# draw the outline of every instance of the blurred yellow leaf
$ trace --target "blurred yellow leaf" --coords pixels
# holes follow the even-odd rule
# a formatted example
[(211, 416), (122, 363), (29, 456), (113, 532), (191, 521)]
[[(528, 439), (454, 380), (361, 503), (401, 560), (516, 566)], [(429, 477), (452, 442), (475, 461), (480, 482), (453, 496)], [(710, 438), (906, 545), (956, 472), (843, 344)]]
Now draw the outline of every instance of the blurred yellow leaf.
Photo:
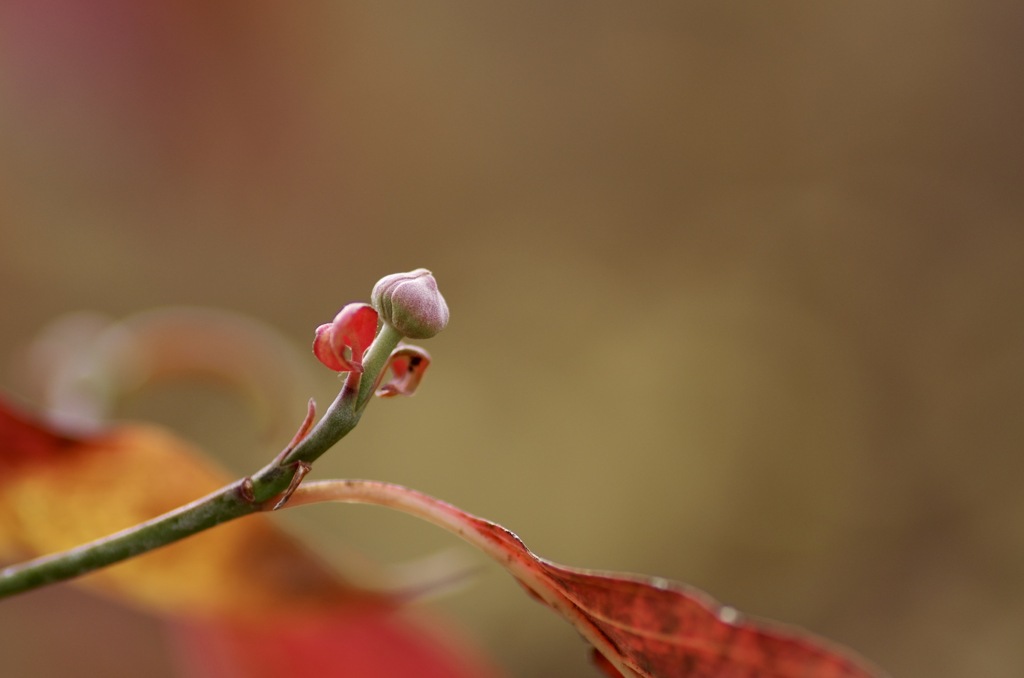
[[(190, 675), (284, 675), (268, 672), (268, 667), (289, 667), (293, 675), (343, 675), (384, 676), (408, 674), (469, 677), (495, 674), (465, 650), (395, 612), (396, 602), (382, 595), (358, 589), (323, 564), (316, 556), (278, 528), (263, 514), (236, 520), (81, 578), (80, 584), (176, 620)], [(193, 446), (156, 426), (120, 425), (87, 437), (67, 436), (36, 422), (0, 400), (0, 543), (16, 548), (23, 557), (62, 551), (131, 526), (199, 498), (227, 484), (228, 477)]]

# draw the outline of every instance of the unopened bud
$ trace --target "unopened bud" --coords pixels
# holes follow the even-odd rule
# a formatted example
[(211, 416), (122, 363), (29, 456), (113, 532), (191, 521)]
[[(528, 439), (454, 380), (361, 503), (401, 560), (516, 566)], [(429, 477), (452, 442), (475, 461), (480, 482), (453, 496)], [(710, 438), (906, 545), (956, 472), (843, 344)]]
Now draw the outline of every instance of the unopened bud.
[(448, 307), (443, 297), (438, 290), (436, 281), (430, 271), (421, 268), (407, 273), (402, 273), (385, 276), (375, 285), (371, 294), (371, 303), (378, 311), (382, 320), (388, 323), (405, 337), (416, 339), (430, 338), (440, 332), (447, 324), (449, 317)]

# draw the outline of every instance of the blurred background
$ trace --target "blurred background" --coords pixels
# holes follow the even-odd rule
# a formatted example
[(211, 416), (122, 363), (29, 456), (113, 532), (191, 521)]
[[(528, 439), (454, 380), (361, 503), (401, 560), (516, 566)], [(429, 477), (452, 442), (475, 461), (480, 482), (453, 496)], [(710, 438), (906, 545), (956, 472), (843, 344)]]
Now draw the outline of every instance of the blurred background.
[[(173, 303), (217, 307), (256, 317), (276, 328), (305, 356), (314, 329), (388, 273), (424, 266), (434, 271), (453, 313), (448, 330), (426, 344), (435, 362), (416, 398), (376, 403), (355, 433), (317, 465), (315, 477), (376, 477), (414, 486), (510, 527), (538, 554), (571, 565), (655, 574), (688, 582), (747, 613), (795, 623), (854, 647), (898, 676), (1012, 676), (1024, 673), (1024, 416), (1024, 200), (1021, 189), (1024, 8), (1011, 2), (689, 3), (309, 3), (9, 0), (0, 6), (0, 386), (24, 394), (19, 355), (42, 327), (60, 315), (85, 308), (117, 317)], [(0, 605), (0, 652), (11, 675), (173, 675), (174, 662), (155, 622), (63, 586)], [(528, 598), (504, 572), (484, 562), (473, 587), (430, 605), (461, 626), (513, 676), (595, 676), (582, 644), (570, 627)], [(304, 397), (282, 400), (283, 431), (268, 435), (230, 390), (170, 383), (128, 402), (118, 416), (159, 420), (198, 441), (238, 475), (261, 466), (289, 437), (304, 411)], [(396, 563), (461, 544), (431, 526), (376, 508), (329, 506), (290, 512), (280, 518), (335, 561)], [(308, 393), (327, 405), (338, 382), (309, 358)]]

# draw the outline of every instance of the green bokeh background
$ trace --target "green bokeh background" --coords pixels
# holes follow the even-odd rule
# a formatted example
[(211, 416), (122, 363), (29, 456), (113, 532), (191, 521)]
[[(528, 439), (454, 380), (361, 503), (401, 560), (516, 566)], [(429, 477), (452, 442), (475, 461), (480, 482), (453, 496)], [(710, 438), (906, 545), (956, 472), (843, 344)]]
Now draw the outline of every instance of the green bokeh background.
[[(450, 328), (426, 345), (436, 360), (417, 398), (375, 404), (355, 434), (317, 466), (316, 476), (373, 477), (409, 484), (511, 527), (538, 553), (566, 564), (649, 573), (686, 581), (747, 612), (796, 623), (851, 645), (898, 675), (1004, 677), (1024, 673), (1024, 415), (1024, 201), (1022, 197), (1024, 10), (1011, 2), (885, 3), (597, 2), (153, 3), (14, 0), (0, 8), (0, 385), (18, 390), (18, 353), (51, 318), (83, 308), (119, 316), (165, 304), (195, 304), (240, 311), (269, 322), (304, 351), (315, 329), (347, 301), (365, 299), (379, 276), (420, 266), (432, 268), (452, 309)], [(68, 588), (58, 587), (0, 604), (0, 651), (8, 675), (170, 676), (175, 666), (156, 623)], [(517, 676), (596, 676), (573, 630), (525, 596), (499, 569), (485, 565), (471, 589), (431, 604)], [(155, 417), (197, 439), (239, 474), (255, 469), (289, 436), (261, 439), (246, 407), (222, 391), (172, 385), (127, 405), (124, 415)], [(369, 507), (306, 508), (281, 517), (338, 561), (398, 562), (459, 544), (433, 527)], [(326, 405), (337, 383), (314, 369), (310, 392)], [(297, 423), (305, 405), (300, 399), (283, 415)]]

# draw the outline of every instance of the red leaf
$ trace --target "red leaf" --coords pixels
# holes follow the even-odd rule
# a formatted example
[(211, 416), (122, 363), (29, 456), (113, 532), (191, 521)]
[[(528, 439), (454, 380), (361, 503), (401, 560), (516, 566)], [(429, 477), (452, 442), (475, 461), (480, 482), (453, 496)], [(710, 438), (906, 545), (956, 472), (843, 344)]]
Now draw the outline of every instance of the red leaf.
[(612, 641), (627, 663), (644, 675), (660, 676), (681, 675), (697, 677), (748, 676), (839, 678), (866, 678), (877, 675), (834, 648), (804, 632), (747, 620), (732, 608), (721, 606), (701, 592), (678, 583), (619, 574), (601, 574), (563, 567), (537, 558), (536, 562), (567, 598), (587, 615)]
[(604, 657), (598, 665), (610, 675), (691, 678), (876, 678), (885, 674), (849, 652), (801, 630), (746, 619), (733, 609), (719, 605), (706, 594), (685, 585), (658, 578), (590, 571), (561, 566), (535, 556), (515, 534), (496, 524), (467, 513), (443, 501), (401, 486), (371, 481), (344, 480), (309, 483), (293, 494), (290, 506), (330, 500), (388, 506), (422, 518), (457, 534), (501, 563), (530, 593), (565, 617)]
[(74, 438), (51, 430), (42, 423), (22, 415), (4, 401), (0, 399), (0, 485), (15, 472), (29, 466), (48, 463), (51, 459), (70, 453), (80, 446)]
[(179, 619), (172, 628), (187, 678), (273, 678), (295, 676), (322, 678), (415, 676), (419, 678), (497, 678), (498, 674), (469, 648), (455, 641), (454, 635), (432, 618), (429, 625), (380, 607), (362, 607), (327, 615), (308, 615), (292, 619), (260, 620), (219, 620), (215, 622)]

